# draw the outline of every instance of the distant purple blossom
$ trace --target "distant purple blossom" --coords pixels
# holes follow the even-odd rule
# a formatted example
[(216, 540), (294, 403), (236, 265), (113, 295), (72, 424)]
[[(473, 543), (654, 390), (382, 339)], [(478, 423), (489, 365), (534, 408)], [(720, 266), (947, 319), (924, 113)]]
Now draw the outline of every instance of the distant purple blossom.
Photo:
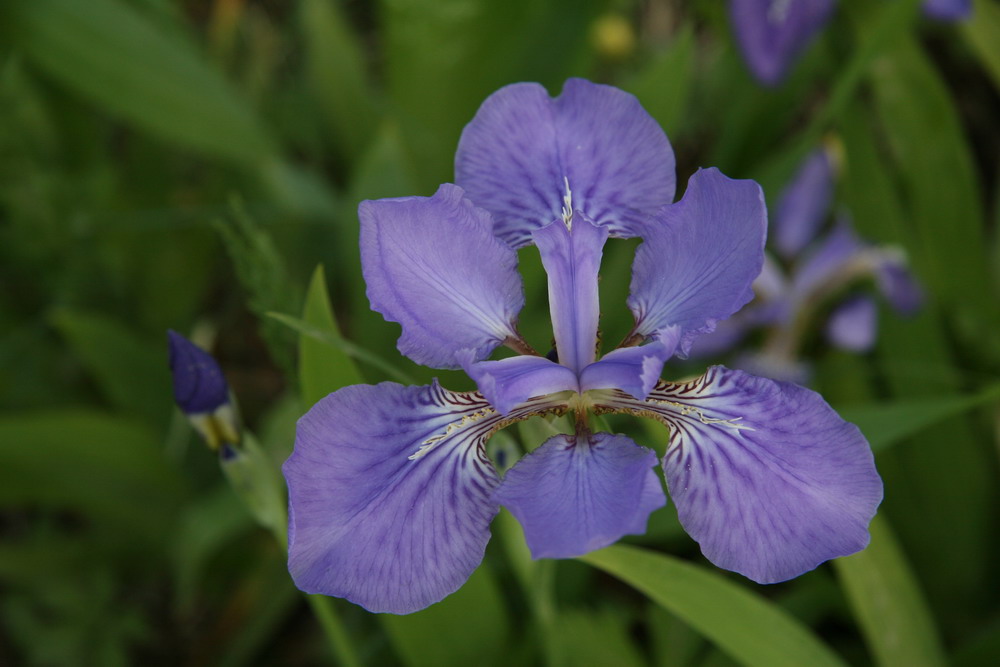
[[(730, 0), (729, 7), (731, 21), (737, 43), (751, 72), (761, 83), (774, 87), (782, 81), (793, 64), (812, 42), (830, 19), (836, 6), (836, 0)], [(943, 21), (954, 21), (966, 18), (971, 14), (972, 6), (971, 0), (925, 0), (923, 10), (928, 17)]]
[(817, 149), (807, 156), (780, 197), (771, 242), (778, 259), (768, 258), (754, 284), (756, 297), (752, 303), (713, 332), (698, 339), (692, 354), (697, 357), (717, 356), (732, 349), (752, 331), (763, 331), (762, 349), (742, 353), (736, 360), (735, 366), (770, 378), (806, 383), (809, 371), (800, 358), (805, 335), (811, 330), (809, 325), (830, 310), (824, 326), (827, 340), (836, 347), (853, 352), (866, 352), (874, 346), (877, 332), (877, 306), (871, 295), (857, 289), (870, 282), (894, 310), (907, 316), (916, 312), (923, 303), (923, 292), (911, 274), (901, 249), (868, 243), (857, 237), (844, 214), (829, 232), (820, 232), (830, 215), (834, 182), (834, 167), (827, 149)]
[[(760, 186), (705, 168), (691, 177), (682, 200), (674, 203), (674, 155), (666, 136), (635, 98), (619, 90), (573, 78), (554, 99), (539, 84), (510, 84), (487, 99), (463, 133), (456, 157), (456, 185), (443, 184), (434, 196), (365, 201), (360, 205), (362, 265), (372, 307), (402, 327), (398, 349), (417, 363), (467, 371), (480, 390), (454, 393), (438, 385), (406, 386), (390, 382), (344, 387), (318, 402), (299, 422), (294, 452), (283, 467), (289, 489), (289, 570), (304, 591), (344, 597), (375, 612), (409, 613), (438, 601), (460, 587), (482, 560), (492, 519), (503, 504), (519, 519), (533, 557), (572, 558), (644, 530), (650, 513), (666, 503), (654, 452), (619, 434), (592, 431), (588, 414), (621, 413), (657, 418), (671, 429), (662, 467), (681, 522), (713, 563), (765, 584), (792, 578), (833, 557), (854, 553), (868, 544), (868, 525), (883, 495), (866, 439), (811, 390), (715, 366), (697, 379), (682, 383), (660, 380), (664, 364), (749, 301), (764, 258), (766, 215)], [(628, 305), (634, 316), (634, 328), (620, 347), (601, 356), (599, 349), (598, 270), (607, 240), (639, 236), (643, 241), (636, 251)], [(518, 331), (517, 320), (524, 300), (516, 249), (535, 244), (546, 272), (556, 360), (535, 353)], [(518, 461), (502, 479), (485, 452), (485, 441), (498, 430), (533, 415), (573, 415), (573, 433), (553, 436)], [(519, 356), (489, 360), (499, 345), (511, 347)]]

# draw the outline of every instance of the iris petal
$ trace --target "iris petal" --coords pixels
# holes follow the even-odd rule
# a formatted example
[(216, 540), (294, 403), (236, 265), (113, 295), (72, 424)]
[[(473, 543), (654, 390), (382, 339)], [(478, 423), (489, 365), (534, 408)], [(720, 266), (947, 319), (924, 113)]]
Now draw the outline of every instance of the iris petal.
[(608, 236), (608, 228), (595, 226), (580, 214), (568, 224), (559, 220), (537, 230), (532, 234), (548, 278), (548, 297), (554, 337), (560, 363), (577, 373), (595, 360), (600, 309), (598, 287), (598, 275), (605, 242)]
[(578, 556), (611, 544), (625, 534), (643, 534), (650, 513), (667, 503), (660, 481), (655, 473), (656, 455), (652, 450), (640, 447), (627, 437), (604, 432), (586, 436), (557, 435), (552, 437), (508, 471), (494, 498), (509, 509), (522, 524), (528, 545), (534, 558), (565, 558)]
[(827, 21), (835, 5), (834, 0), (730, 0), (730, 14), (736, 38), (751, 71), (763, 84), (776, 85), (785, 75), (795, 58), (804, 50)]
[(926, 0), (923, 4), (923, 9), (927, 16), (942, 21), (955, 21), (965, 19), (971, 15), (972, 9), (972, 0)]
[(635, 333), (646, 336), (672, 325), (680, 327), (682, 335), (678, 353), (685, 356), (695, 335), (713, 330), (716, 321), (728, 317), (753, 298), (752, 283), (761, 271), (766, 230), (766, 212), (760, 187), (754, 181), (729, 179), (713, 168), (700, 170), (691, 178), (683, 200), (662, 209), (653, 217), (642, 234), (644, 241), (636, 251), (628, 304), (636, 319)]
[(634, 398), (641, 400), (651, 391), (659, 379), (665, 361), (674, 354), (680, 339), (680, 327), (672, 326), (654, 333), (649, 343), (641, 346), (617, 349), (606, 355), (600, 360), (586, 367), (580, 375), (581, 391), (615, 388), (625, 392)]
[(444, 184), (433, 197), (411, 197), (362, 202), (360, 206), (362, 264), (371, 306), (387, 319), (403, 325), (398, 350), (418, 363), (438, 368), (460, 368), (463, 350), (470, 350), (476, 360), (483, 359), (508, 336), (516, 336), (514, 323), (524, 300), (515, 252), (493, 236), (490, 214), (474, 206), (457, 186)]
[(531, 356), (517, 356), (497, 361), (483, 361), (469, 365), (465, 370), (475, 380), (482, 394), (501, 415), (506, 415), (516, 406), (532, 398), (566, 390), (580, 391), (576, 375), (566, 367), (555, 363), (543, 357)]
[(784, 258), (789, 259), (795, 256), (813, 240), (829, 212), (833, 194), (833, 170), (829, 157), (824, 149), (817, 149), (806, 158), (789, 184), (782, 193), (773, 227), (774, 245)]
[(663, 464), (669, 490), (684, 528), (700, 545), (705, 556), (716, 565), (739, 572), (759, 583), (772, 583), (795, 577), (831, 558), (847, 555), (864, 548), (869, 540), (867, 526), (882, 498), (882, 485), (866, 440), (855, 426), (842, 420), (817, 393), (794, 384), (772, 381), (716, 366), (699, 379), (685, 384), (661, 383), (643, 403), (621, 395), (608, 399), (615, 407), (656, 414), (672, 428)]
[(342, 597), (377, 612), (408, 613), (435, 603), (460, 587), (481, 561), (489, 535), (489, 525), (498, 508), (491, 496), (500, 479), (483, 451), (483, 441), (500, 418), (479, 395), (448, 392), (437, 385), (406, 387), (393, 383), (345, 387), (319, 401), (298, 423), (294, 452), (282, 468), (289, 486), (289, 568), (297, 586), (304, 591)]
[(673, 200), (675, 183), (673, 150), (661, 128), (633, 96), (618, 89), (578, 79), (568, 79), (560, 96), (552, 100), (541, 85), (532, 83), (512, 84), (489, 96), (463, 132), (455, 159), (456, 181), (476, 203), (492, 213), (496, 221), (496, 234), (514, 248), (531, 243), (531, 232), (561, 217), (562, 208), (578, 209), (597, 225), (609, 225), (614, 236), (631, 236), (647, 215)]
[(867, 296), (860, 295), (851, 298), (837, 306), (831, 315), (826, 327), (826, 334), (831, 343), (842, 349), (859, 352), (870, 350), (874, 346), (877, 330), (877, 310), (875, 302)]

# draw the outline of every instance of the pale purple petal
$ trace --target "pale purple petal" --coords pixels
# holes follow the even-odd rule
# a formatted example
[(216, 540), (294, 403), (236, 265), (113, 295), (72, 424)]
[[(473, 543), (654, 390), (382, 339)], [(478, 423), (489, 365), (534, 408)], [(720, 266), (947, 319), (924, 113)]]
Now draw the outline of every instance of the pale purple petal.
[(358, 209), (361, 223), (361, 254), (367, 293), (374, 310), (403, 327), (397, 348), (417, 363), (439, 368), (460, 368), (459, 353), (470, 349), (476, 361), (484, 358), (508, 336), (516, 336), (514, 323), (524, 300), (515, 252), (493, 236), (491, 215), (473, 205), (456, 185), (444, 184), (433, 197), (411, 197), (362, 202)]
[(858, 352), (864, 352), (869, 350), (874, 346), (877, 329), (877, 308), (874, 300), (866, 296), (859, 295), (849, 299), (837, 307), (831, 314), (826, 326), (827, 337), (833, 345), (846, 350)]
[(771, 255), (766, 252), (760, 274), (755, 279), (752, 286), (756, 297), (766, 301), (774, 301), (787, 296), (789, 292), (789, 284), (784, 272)]
[(813, 370), (811, 366), (804, 362), (798, 360), (794, 351), (778, 350), (774, 352), (766, 351), (753, 351), (740, 354), (735, 357), (730, 365), (735, 368), (760, 377), (807, 386), (811, 382)]
[(409, 613), (437, 602), (460, 587), (481, 561), (489, 536), (489, 525), (498, 508), (491, 496), (499, 480), (482, 444), (500, 418), (479, 395), (448, 392), (437, 386), (407, 387), (393, 383), (348, 386), (319, 401), (298, 423), (294, 452), (283, 467), (289, 490), (289, 569), (297, 586), (307, 592), (343, 597), (376, 612)]
[(506, 86), (489, 97), (463, 132), (455, 158), (456, 181), (477, 204), (494, 214), (497, 235), (515, 248), (531, 243), (531, 232), (561, 217), (564, 208), (579, 210), (597, 225), (610, 225), (615, 236), (625, 236), (649, 214), (673, 200), (675, 183), (673, 152), (664, 132), (633, 96), (615, 88), (579, 79), (568, 79), (560, 96), (553, 100), (539, 83), (520, 83)]
[(955, 21), (968, 18), (972, 12), (972, 0), (925, 0), (923, 7), (924, 12), (928, 17), (943, 21)]
[(798, 576), (827, 560), (857, 552), (869, 543), (868, 525), (882, 498), (882, 487), (868, 443), (857, 427), (842, 420), (817, 393), (791, 383), (777, 382), (715, 366), (699, 379), (683, 384), (661, 383), (642, 404), (620, 394), (607, 402), (657, 414), (672, 427), (663, 464), (669, 490), (684, 528), (700, 544), (703, 554), (716, 565), (739, 572), (759, 583), (772, 583)]
[(895, 252), (891, 249), (874, 250), (877, 255), (875, 274), (876, 285), (893, 309), (905, 315), (913, 315), (922, 307), (924, 300), (923, 291), (910, 270), (903, 256), (899, 252)]
[(849, 277), (848, 271), (852, 262), (860, 258), (865, 251), (866, 247), (855, 234), (848, 224), (841, 222), (829, 233), (819, 245), (806, 254), (793, 275), (791, 290), (796, 299), (804, 299), (817, 292), (828, 288), (835, 282), (842, 282), (844, 278)]
[(833, 194), (833, 169), (827, 153), (824, 149), (817, 149), (809, 155), (799, 168), (792, 181), (783, 191), (778, 205), (776, 218), (773, 225), (772, 237), (775, 248), (787, 259), (794, 257), (813, 240), (829, 212)]
[(714, 330), (694, 338), (691, 342), (687, 355), (692, 359), (702, 359), (720, 356), (733, 350), (750, 332), (754, 328), (754, 324), (745, 315), (751, 309), (755, 308), (755, 304), (751, 304), (730, 318), (717, 322)]
[(581, 391), (596, 389), (620, 389), (633, 397), (641, 400), (651, 391), (659, 379), (665, 361), (671, 357), (680, 341), (680, 327), (673, 326), (654, 333), (647, 344), (614, 350), (598, 361), (586, 367), (580, 375), (580, 385)]
[(644, 533), (649, 514), (667, 503), (662, 486), (655, 472), (656, 456), (652, 450), (640, 447), (627, 437), (605, 433), (598, 433), (588, 436), (557, 435), (551, 438), (508, 471), (493, 499), (508, 508), (521, 523), (533, 558), (566, 558), (578, 556), (612, 544), (624, 535)]
[(693, 336), (713, 329), (716, 321), (730, 316), (753, 298), (752, 283), (762, 269), (767, 220), (762, 191), (755, 182), (748, 180), (731, 180), (712, 168), (700, 170), (691, 177), (685, 195), (679, 202), (664, 208), (652, 218), (642, 234), (644, 241), (636, 251), (628, 305), (636, 319), (635, 333), (647, 336), (657, 330), (673, 325), (680, 327), (683, 336), (677, 353), (687, 355)]
[(598, 287), (598, 275), (604, 244), (608, 236), (608, 228), (596, 226), (577, 213), (568, 225), (561, 219), (533, 232), (532, 238), (539, 251), (548, 279), (549, 306), (559, 363), (578, 373), (596, 358), (598, 322), (600, 311)]
[(576, 374), (568, 368), (542, 357), (523, 355), (496, 361), (483, 361), (471, 364), (465, 370), (475, 380), (481, 393), (500, 414), (505, 415), (518, 405), (532, 398), (566, 390), (579, 392), (579, 386)]
[(835, 0), (730, 0), (730, 14), (737, 42), (752, 73), (764, 84), (775, 85), (783, 78), (793, 62), (815, 37), (817, 33), (827, 22), (835, 6)]

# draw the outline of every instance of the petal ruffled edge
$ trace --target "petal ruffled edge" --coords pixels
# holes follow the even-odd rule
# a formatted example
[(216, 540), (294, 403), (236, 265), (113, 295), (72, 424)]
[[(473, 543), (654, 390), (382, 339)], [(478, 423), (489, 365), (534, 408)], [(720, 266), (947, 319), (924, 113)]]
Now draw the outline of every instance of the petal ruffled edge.
[(346, 387), (324, 398), (299, 420), (294, 451), (282, 468), (289, 488), (289, 569), (297, 586), (307, 592), (343, 597), (374, 612), (409, 613), (439, 601), (459, 588), (480, 563), (490, 534), (488, 526), (499, 508), (490, 496), (500, 481), (482, 446), (500, 418), (479, 395), (449, 392), (436, 385), (408, 387), (392, 383)]
[(461, 368), (460, 355), (469, 350), (477, 360), (486, 358), (508, 336), (516, 337), (515, 323), (524, 300), (516, 253), (492, 235), (492, 220), (488, 212), (475, 206), (458, 186), (443, 184), (433, 197), (413, 197), (363, 201), (359, 207), (362, 267), (372, 308), (403, 327), (398, 343), (399, 351), (418, 363), (438, 368)]
[(647, 216), (673, 200), (675, 184), (674, 152), (661, 128), (633, 96), (619, 89), (579, 79), (568, 79), (559, 97), (552, 99), (538, 83), (516, 83), (500, 89), (487, 98), (462, 133), (455, 159), (456, 181), (476, 203), (494, 214), (496, 235), (515, 248), (530, 244), (532, 231), (562, 217), (564, 209), (577, 209), (599, 226), (608, 225), (616, 236), (631, 236)]
[(641, 235), (644, 241), (636, 250), (628, 305), (634, 315), (636, 335), (646, 336), (670, 326), (678, 326), (682, 334), (677, 354), (686, 356), (694, 336), (713, 330), (716, 321), (729, 317), (754, 297), (752, 285), (763, 267), (767, 222), (767, 215), (762, 190), (755, 181), (729, 179), (714, 168), (698, 170), (691, 178), (684, 196), (679, 202), (663, 208), (649, 221)]

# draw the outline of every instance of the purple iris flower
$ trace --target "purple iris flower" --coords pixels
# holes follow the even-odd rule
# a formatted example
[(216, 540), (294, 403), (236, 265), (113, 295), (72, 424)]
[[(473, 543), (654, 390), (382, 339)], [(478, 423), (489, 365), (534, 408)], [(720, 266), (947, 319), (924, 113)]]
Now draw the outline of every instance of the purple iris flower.
[[(868, 544), (868, 524), (882, 498), (882, 486), (866, 439), (811, 390), (715, 366), (697, 379), (677, 383), (659, 379), (666, 359), (686, 354), (693, 340), (748, 302), (763, 260), (766, 214), (761, 189), (752, 181), (731, 180), (712, 168), (692, 175), (682, 199), (675, 203), (674, 153), (664, 133), (633, 96), (611, 87), (572, 78), (554, 99), (539, 84), (512, 84), (489, 96), (462, 134), (456, 157), (456, 185), (443, 184), (434, 196), (364, 201), (360, 206), (362, 263), (372, 308), (403, 327), (398, 349), (419, 364), (468, 371), (479, 391), (454, 393), (440, 386), (356, 385), (337, 390), (316, 404), (299, 422), (294, 452), (283, 467), (289, 489), (289, 570), (304, 591), (344, 597), (375, 612), (409, 613), (440, 600), (461, 586), (483, 559), (491, 521), (503, 504), (519, 519), (533, 557), (572, 558), (644, 531), (649, 514), (666, 503), (653, 452), (623, 435), (592, 430), (588, 414), (623, 413), (658, 419), (671, 429), (662, 467), (682, 524), (711, 562), (763, 583), (786, 580)], [(607, 241), (637, 236), (644, 240), (636, 252), (628, 302), (635, 326), (617, 350), (599, 354), (598, 270)], [(516, 250), (533, 243), (545, 268), (557, 361), (538, 355), (518, 332), (517, 318), (524, 301)], [(552, 436), (500, 477), (483, 446), (491, 434), (519, 420), (545, 414), (572, 414), (573, 433)], [(514, 349), (519, 356), (488, 359), (501, 344)]]
[(868, 243), (857, 237), (844, 215), (829, 233), (819, 233), (830, 214), (836, 172), (828, 150), (820, 148), (808, 155), (779, 199), (771, 243), (777, 258), (768, 257), (754, 285), (756, 297), (753, 303), (694, 344), (692, 357), (718, 356), (737, 345), (751, 330), (765, 330), (763, 349), (739, 356), (735, 366), (771, 378), (803, 383), (808, 381), (808, 367), (799, 360), (804, 340), (813, 320), (829, 311), (825, 326), (827, 340), (837, 348), (855, 352), (866, 352), (874, 346), (877, 333), (877, 305), (869, 294), (852, 290), (867, 282), (873, 282), (877, 292), (899, 313), (910, 316), (922, 306), (923, 292), (910, 272), (902, 249)]
[(186, 415), (207, 444), (214, 450), (226, 453), (224, 445), (238, 445), (240, 438), (239, 420), (230, 400), (229, 388), (219, 364), (211, 355), (177, 332), (168, 330), (168, 359), (172, 376), (175, 402)]
[[(737, 42), (752, 73), (760, 82), (768, 86), (775, 86), (781, 82), (794, 62), (816, 37), (829, 20), (835, 8), (836, 0), (730, 0), (730, 16)], [(923, 11), (928, 17), (943, 21), (954, 21), (968, 18), (972, 8), (971, 0), (924, 0)]]
[(835, 0), (730, 0), (730, 15), (738, 44), (751, 71), (760, 82), (769, 86), (777, 85), (784, 77), (791, 65), (825, 25), (835, 8)]

